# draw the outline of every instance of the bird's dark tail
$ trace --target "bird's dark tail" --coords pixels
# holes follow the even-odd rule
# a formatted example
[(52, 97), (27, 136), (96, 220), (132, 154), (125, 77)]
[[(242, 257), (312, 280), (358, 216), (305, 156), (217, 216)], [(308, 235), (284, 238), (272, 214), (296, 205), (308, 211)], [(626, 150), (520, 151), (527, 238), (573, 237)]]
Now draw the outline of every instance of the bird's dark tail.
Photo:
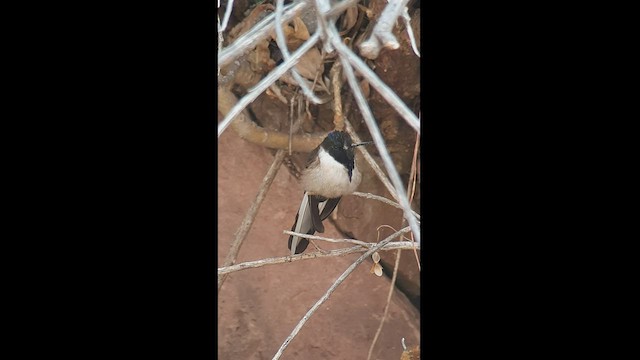
[[(325, 231), (322, 223), (333, 211), (339, 202), (341, 198), (328, 199), (313, 195), (309, 195), (305, 193), (291, 231), (304, 234), (313, 235), (316, 231), (321, 233)], [(298, 236), (290, 235), (288, 242), (288, 247), (291, 251), (291, 255), (299, 254), (306, 250), (310, 240)]]

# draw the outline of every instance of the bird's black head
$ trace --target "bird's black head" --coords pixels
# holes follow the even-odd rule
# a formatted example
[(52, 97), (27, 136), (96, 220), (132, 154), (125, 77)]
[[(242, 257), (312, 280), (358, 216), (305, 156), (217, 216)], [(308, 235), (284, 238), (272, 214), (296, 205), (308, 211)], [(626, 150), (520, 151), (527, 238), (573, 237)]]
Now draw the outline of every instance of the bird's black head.
[(354, 166), (354, 152), (351, 139), (347, 133), (342, 131), (331, 131), (321, 144), (322, 148), (332, 156), (337, 161), (344, 165), (348, 172), (350, 180), (352, 175), (352, 171)]

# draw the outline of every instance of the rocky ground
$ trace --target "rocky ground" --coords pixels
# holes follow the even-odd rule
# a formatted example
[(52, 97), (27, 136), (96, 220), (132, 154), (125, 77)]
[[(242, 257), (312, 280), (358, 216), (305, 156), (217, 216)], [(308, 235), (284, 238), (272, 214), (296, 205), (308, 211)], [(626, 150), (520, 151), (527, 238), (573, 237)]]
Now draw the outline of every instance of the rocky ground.
[[(354, 254), (348, 256), (308, 260), (269, 266), (232, 273), (222, 287), (218, 296), (218, 359), (271, 359), (298, 322), (339, 276), (360, 255)], [(372, 262), (368, 260), (357, 268), (310, 319), (285, 351), (281, 359), (365, 359), (383, 313), (391, 280), (386, 276), (379, 277), (370, 273)], [(273, 159), (273, 151), (243, 141), (230, 129), (219, 138), (218, 169), (218, 263), (223, 262), (235, 232), (256, 195), (263, 178)], [(282, 166), (276, 177), (238, 256), (238, 262), (288, 255), (287, 236), (281, 232), (291, 227), (303, 192), (298, 180)], [(408, 348), (419, 344), (420, 330), (419, 312), (400, 291), (395, 290), (386, 322), (373, 353), (372, 359), (399, 359), (402, 353), (401, 339), (404, 338)], [(330, 222), (326, 221), (324, 235), (330, 237), (343, 237)], [(342, 245), (322, 242), (323, 250), (338, 248)], [(403, 260), (411, 259), (412, 253), (403, 251)], [(312, 244), (306, 251), (313, 251)]]

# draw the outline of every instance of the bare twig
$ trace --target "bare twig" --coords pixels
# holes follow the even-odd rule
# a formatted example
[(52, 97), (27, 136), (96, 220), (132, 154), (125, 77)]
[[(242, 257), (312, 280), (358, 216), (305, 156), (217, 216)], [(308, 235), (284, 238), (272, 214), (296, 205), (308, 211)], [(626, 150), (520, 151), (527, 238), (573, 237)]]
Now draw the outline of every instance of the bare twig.
[(371, 35), (370, 38), (360, 44), (360, 50), (362, 55), (370, 59), (376, 59), (381, 49), (381, 45), (391, 49), (398, 49), (400, 45), (393, 33), (393, 29), (396, 23), (398, 16), (400, 16), (408, 3), (408, 0), (388, 0), (388, 3), (382, 13), (379, 17)]
[(334, 110), (334, 128), (339, 131), (343, 131), (344, 127), (341, 93), (341, 88), (342, 84), (341, 79), (341, 67), (340, 62), (335, 62), (330, 71), (331, 79), (331, 84), (333, 89), (334, 104), (333, 102)]
[(368, 243), (363, 241), (352, 239), (334, 239), (326, 237), (322, 237), (320, 236), (294, 232), (288, 230), (284, 230), (283, 233), (288, 235), (292, 235), (304, 238), (315, 240), (320, 240), (335, 243), (347, 243), (364, 246), (372, 246), (376, 243)]
[[(261, 204), (266, 196), (266, 194), (284, 160), (286, 154), (286, 150), (279, 150), (276, 155), (274, 161), (265, 176), (254, 201), (247, 212), (236, 234), (226, 258), (223, 266), (227, 266), (231, 265), (235, 262), (241, 246), (253, 223)], [(225, 275), (218, 275), (218, 292), (227, 276)]]
[(235, 0), (229, 0), (227, 6), (224, 17), (221, 27), (219, 31), (224, 31), (226, 28), (228, 24), (229, 19), (232, 12), (234, 1)]
[[(220, 26), (220, 19), (218, 15), (217, 19), (218, 31), (218, 51), (219, 53), (222, 49), (223, 41), (224, 43), (223, 31), (221, 31)], [(221, 68), (219, 64), (217, 66), (217, 75), (219, 79), (220, 77)]]
[(339, 39), (335, 39), (335, 36), (340, 36), (336, 33), (332, 39), (337, 51), (352, 64), (355, 68), (370, 84), (407, 122), (413, 129), (420, 133), (420, 122), (416, 116), (389, 86), (384, 83), (366, 64), (345, 45)]
[[(288, 61), (291, 56), (288, 49), (284, 33), (282, 29), (282, 14), (284, 6), (284, 0), (277, 0), (276, 5), (275, 19), (276, 23), (281, 25), (275, 26), (276, 37), (276, 41), (285, 62)], [(290, 71), (292, 75), (307, 98), (312, 102), (316, 104), (320, 104), (322, 103), (320, 99), (316, 97), (312, 90), (308, 88), (306, 81), (304, 81), (294, 66)]]
[[(253, 49), (258, 42), (268, 37), (275, 25), (275, 14), (270, 14), (257, 24), (249, 31), (237, 39), (231, 44), (219, 52), (218, 61), (219, 66), (223, 67), (247, 52)], [(309, 1), (300, 1), (285, 6), (282, 18), (282, 22), (288, 22), (305, 11), (311, 5)], [(328, 14), (333, 17), (339, 15), (358, 1), (356, 0), (348, 0), (340, 3), (332, 7)]]
[[(294, 101), (299, 93), (296, 92), (292, 97), (290, 101), (289, 118), (290, 122), (289, 127), (289, 136), (288, 151), (288, 155), (291, 156), (292, 155), (292, 151), (291, 147), (293, 134), (293, 117)], [(300, 112), (300, 108), (299, 111), (297, 112)]]
[(283, 95), (280, 89), (276, 84), (273, 84), (267, 89), (270, 90), (273, 95), (281, 102), (285, 105), (288, 105), (289, 103), (285, 97)]
[(397, 250), (393, 273), (387, 298), (385, 307), (383, 315), (369, 350), (367, 360), (370, 360), (373, 352), (374, 347), (381, 332), (390, 307), (391, 299), (397, 278), (401, 254), (401, 250)]
[(410, 23), (411, 19), (408, 13), (408, 9), (405, 7), (403, 11), (402, 16), (405, 22), (408, 34), (411, 44), (413, 50), (415, 54), (419, 57), (420, 57), (420, 53), (418, 49), (417, 48), (417, 43)]
[(319, 28), (322, 30), (323, 42), (323, 48), (326, 53), (332, 53), (334, 50), (332, 45), (330, 41), (327, 40), (329, 24), (325, 15), (331, 8), (331, 5), (328, 0), (315, 0), (314, 4), (317, 10), (317, 15)]
[[(388, 174), (398, 196), (398, 200), (403, 209), (405, 217), (411, 228), (418, 243), (420, 243), (420, 232), (417, 220), (411, 213), (411, 207), (406, 194), (403, 184), (387, 149), (383, 138), (367, 103), (360, 89), (351, 65), (345, 57), (341, 56), (340, 59), (342, 61), (343, 69), (352, 90), (357, 103), (382, 159)], [(339, 38), (335, 25), (331, 24), (330, 27), (333, 34)], [(337, 49), (339, 41), (335, 41), (333, 37), (334, 46), (335, 44)]]
[[(384, 197), (368, 193), (356, 192), (354, 192), (349, 195), (352, 195), (375, 200), (380, 201), (391, 206), (395, 207), (399, 209), (403, 208), (398, 204)], [(414, 211), (412, 209), (412, 214), (418, 218), (419, 219), (420, 219), (420, 215)]]
[[(417, 174), (417, 157), (420, 141), (420, 135), (416, 133), (416, 141), (414, 147), (414, 151), (411, 170), (409, 180), (407, 191), (410, 195), (410, 199), (409, 200), (412, 204), (414, 197), (415, 193), (415, 189)], [(415, 257), (419, 272), (421, 269), (421, 267), (418, 255), (417, 256), (417, 251), (414, 247), (414, 252)], [(412, 238), (413, 242), (413, 235)]]
[(235, 117), (248, 105), (252, 102), (263, 92), (281, 76), (294, 66), (307, 51), (312, 48), (320, 38), (320, 33), (316, 32), (301, 46), (294, 52), (287, 62), (284, 62), (273, 70), (257, 84), (249, 90), (245, 96), (229, 111), (223, 120), (218, 126), (218, 137), (221, 135)]
[[(225, 267), (218, 268), (218, 275), (222, 274), (226, 274), (239, 271), (266, 266), (312, 259), (327, 257), (338, 257), (356, 253), (362, 253), (368, 249), (360, 246), (338, 249), (327, 251), (322, 251), (300, 254), (293, 256), (287, 256), (250, 261), (232, 265)], [(414, 247), (415, 242), (405, 241), (400, 242), (393, 242), (389, 243), (382, 248), (377, 251), (410, 250)]]
[[(252, 27), (251, 30), (244, 34), (220, 52), (218, 56), (218, 62), (219, 66), (223, 67), (247, 52), (253, 49), (258, 42), (268, 37), (275, 25), (275, 14), (270, 14), (257, 24)], [(282, 20), (283, 22), (291, 20), (309, 6), (309, 2), (303, 1), (286, 6), (284, 12)]]
[(355, 5), (360, 1), (358, 0), (345, 0), (343, 1), (342, 1), (332, 5), (330, 9), (326, 13), (326, 17), (329, 18), (334, 18), (336, 17), (349, 8)]
[[(250, 119), (246, 110), (240, 112), (232, 122), (230, 126), (242, 139), (261, 146), (277, 149), (288, 149), (290, 140), (292, 151), (301, 152), (310, 152), (320, 144), (326, 136), (326, 132), (310, 134), (297, 134), (291, 137), (286, 133), (261, 127)], [(225, 116), (233, 108), (237, 105), (238, 101), (235, 95), (228, 88), (222, 87), (218, 87), (218, 111)]]
[[(398, 196), (393, 186), (388, 179), (380, 167), (370, 154), (367, 149), (363, 146), (357, 148), (364, 155), (365, 159), (375, 173), (394, 199), (398, 200)], [(359, 137), (348, 120), (345, 121), (347, 132), (352, 138), (356, 143), (362, 142)]]
[[(334, 24), (327, 27), (327, 36), (341, 56), (341, 58), (346, 58), (356, 69), (380, 94), (407, 122), (413, 128), (420, 133), (420, 123), (416, 116), (396, 94), (356, 55), (344, 44)], [(316, 3), (323, 3), (328, 4), (328, 0), (316, 0)], [(322, 18), (324, 14), (319, 12), (319, 17)]]
[(295, 327), (290, 335), (286, 339), (272, 359), (273, 360), (279, 359), (289, 344), (308, 320), (315, 312), (330, 296), (335, 290), (355, 269), (359, 265), (368, 257), (391, 241), (396, 236), (400, 234), (398, 232), (388, 237), (371, 248), (362, 255), (352, 264), (351, 264), (318, 301), (312, 306)]

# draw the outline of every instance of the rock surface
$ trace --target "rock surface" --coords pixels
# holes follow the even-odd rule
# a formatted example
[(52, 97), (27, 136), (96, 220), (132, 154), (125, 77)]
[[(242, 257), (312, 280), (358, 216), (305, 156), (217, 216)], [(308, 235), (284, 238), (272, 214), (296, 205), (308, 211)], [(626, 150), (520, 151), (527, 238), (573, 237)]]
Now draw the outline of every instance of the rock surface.
[[(271, 359), (302, 317), (359, 255), (353, 254), (349, 256), (306, 260), (245, 270), (230, 274), (218, 294), (218, 359)], [(390, 284), (389, 278), (376, 276), (370, 273), (371, 261), (367, 260), (357, 268), (309, 320), (283, 354), (282, 359), (365, 359), (383, 313)], [(218, 168), (218, 263), (222, 264), (237, 229), (254, 198), (273, 157), (270, 151), (242, 140), (230, 128), (219, 139)], [(287, 255), (287, 236), (281, 232), (291, 227), (303, 192), (298, 181), (282, 166), (272, 185), (238, 256), (237, 263), (247, 261)], [(401, 292), (394, 291), (388, 316), (373, 353), (372, 359), (399, 359), (402, 353), (401, 338), (405, 338), (408, 348), (419, 344), (420, 319), (418, 312)], [(325, 237), (342, 237), (330, 222), (325, 221)], [(317, 242), (325, 250), (342, 247), (342, 245)], [(409, 260), (409, 252), (402, 253), (403, 260)], [(314, 250), (311, 244), (306, 252)]]

